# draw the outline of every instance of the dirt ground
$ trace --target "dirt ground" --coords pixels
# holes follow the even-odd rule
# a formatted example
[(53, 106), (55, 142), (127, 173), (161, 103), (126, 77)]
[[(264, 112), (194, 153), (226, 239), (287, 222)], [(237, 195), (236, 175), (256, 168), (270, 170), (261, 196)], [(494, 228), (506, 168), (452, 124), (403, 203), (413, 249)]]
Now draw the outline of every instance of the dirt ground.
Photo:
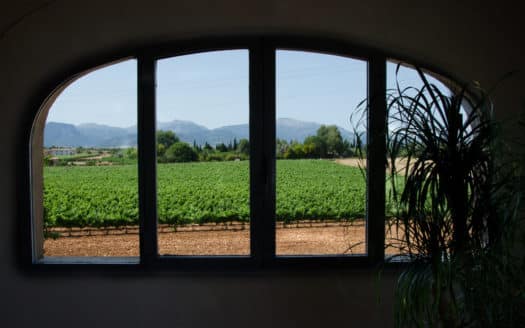
[[(354, 158), (344, 158), (342, 159), (336, 159), (335, 162), (339, 164), (344, 165), (356, 167), (366, 168), (366, 159)], [(396, 171), (401, 174), (403, 173), (408, 163), (407, 158), (399, 158), (395, 160), (396, 166)], [(386, 170), (388, 173), (390, 170), (390, 165), (388, 166)], [(411, 159), (411, 165), (414, 160), (415, 159)]]
[[(317, 227), (309, 228), (286, 228), (276, 229), (276, 255), (318, 255), (341, 254), (366, 254), (365, 241), (365, 226), (361, 224), (356, 226)], [(249, 230), (231, 231), (207, 231), (171, 232), (159, 234), (159, 255), (249, 255)], [(125, 234), (123, 235), (107, 235), (72, 237), (52, 239), (46, 239), (44, 245), (44, 256), (139, 256), (139, 238), (137, 234)], [(386, 252), (392, 254), (395, 250), (391, 249)]]

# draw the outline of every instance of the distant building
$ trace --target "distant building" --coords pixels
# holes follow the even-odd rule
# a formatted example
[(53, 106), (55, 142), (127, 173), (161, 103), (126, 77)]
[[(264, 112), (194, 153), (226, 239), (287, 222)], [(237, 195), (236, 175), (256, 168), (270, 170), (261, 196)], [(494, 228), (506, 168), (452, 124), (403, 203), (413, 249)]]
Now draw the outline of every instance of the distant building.
[(69, 156), (77, 154), (75, 148), (69, 147), (61, 147), (59, 148), (53, 148), (45, 149), (44, 152), (44, 156)]

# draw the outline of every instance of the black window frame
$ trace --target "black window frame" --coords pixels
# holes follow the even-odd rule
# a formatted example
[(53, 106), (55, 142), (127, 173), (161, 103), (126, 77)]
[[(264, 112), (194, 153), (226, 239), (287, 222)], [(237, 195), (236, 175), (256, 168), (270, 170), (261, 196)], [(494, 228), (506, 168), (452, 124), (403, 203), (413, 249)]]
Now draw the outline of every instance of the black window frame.
[[(180, 41), (172, 44), (147, 46), (119, 51), (74, 65), (56, 76), (40, 90), (30, 103), (23, 131), (21, 159), (18, 175), (21, 187), (17, 193), (19, 197), (19, 262), (22, 267), (32, 270), (93, 270), (97, 271), (109, 269), (139, 271), (162, 271), (166, 269), (175, 271), (244, 270), (276, 269), (280, 270), (297, 269), (368, 268), (384, 263), (385, 217), (385, 161), (387, 124), (386, 111), (386, 64), (392, 57), (377, 49), (359, 46), (336, 40), (302, 37), (255, 36), (251, 37), (220, 38)], [(31, 151), (32, 129), (40, 107), (61, 84), (79, 72), (86, 72), (91, 68), (122, 58), (133, 58), (137, 60), (138, 141), (140, 256), (131, 260), (117, 258), (107, 262), (97, 257), (89, 257), (76, 261), (66, 257), (62, 260), (34, 259), (32, 202)], [(249, 53), (249, 65), (250, 141), (252, 146), (250, 150), (250, 242), (251, 256), (170, 256), (158, 254), (157, 238), (155, 116), (155, 85), (156, 61), (160, 59), (189, 54), (232, 49), (247, 49)], [(363, 255), (327, 255), (279, 256), (275, 254), (275, 138), (276, 116), (275, 86), (276, 80), (275, 63), (277, 50), (289, 50), (321, 53), (365, 60), (369, 66), (367, 83), (369, 104), (367, 123), (367, 141), (366, 240), (367, 253)]]

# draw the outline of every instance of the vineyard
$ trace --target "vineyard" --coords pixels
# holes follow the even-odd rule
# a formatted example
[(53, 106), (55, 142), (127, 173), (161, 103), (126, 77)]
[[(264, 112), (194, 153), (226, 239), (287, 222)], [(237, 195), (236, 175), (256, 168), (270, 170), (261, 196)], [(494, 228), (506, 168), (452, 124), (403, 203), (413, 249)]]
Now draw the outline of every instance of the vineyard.
[[(111, 226), (138, 224), (138, 177), (136, 164), (104, 167), (44, 167), (44, 207), (45, 225), (50, 226)], [(160, 223), (168, 223), (173, 224), (236, 221), (249, 221), (249, 168), (248, 161), (234, 161), (232, 162), (202, 162), (158, 165), (158, 214)], [(341, 165), (329, 160), (278, 160), (277, 165), (277, 193), (276, 214), (277, 220), (288, 221), (310, 219), (347, 219), (363, 217), (365, 206), (365, 183), (362, 173), (358, 168)]]

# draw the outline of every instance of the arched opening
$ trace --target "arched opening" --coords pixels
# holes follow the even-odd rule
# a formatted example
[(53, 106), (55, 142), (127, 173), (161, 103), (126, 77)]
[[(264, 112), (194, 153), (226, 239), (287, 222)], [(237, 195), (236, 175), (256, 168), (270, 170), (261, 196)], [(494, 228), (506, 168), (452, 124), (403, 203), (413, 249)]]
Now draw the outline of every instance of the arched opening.
[[(141, 261), (171, 261), (177, 263), (257, 263), (265, 262), (313, 265), (318, 259), (336, 265), (366, 262), (370, 257), (382, 262), (385, 251), (385, 169), (386, 93), (392, 78), (392, 65), (383, 54), (354, 48), (304, 45), (294, 42), (268, 40), (260, 44), (247, 42), (218, 48), (152, 49), (131, 60), (102, 66), (81, 74), (59, 88), (45, 101), (35, 120), (31, 142), (31, 165), (33, 258), (36, 262), (44, 256), (75, 257), (112, 257), (141, 256)], [(81, 245), (82, 238), (101, 235), (122, 235), (118, 245), (105, 244), (102, 236), (86, 251), (52, 253), (53, 237), (71, 236), (72, 244)], [(198, 238), (196, 233), (184, 241), (183, 232), (243, 230), (243, 238)], [(352, 120), (354, 110), (366, 98), (369, 108), (360, 131)], [(287, 241), (284, 228), (309, 228), (312, 233), (301, 240), (299, 232)], [(185, 168), (213, 166), (216, 174), (205, 171), (200, 179), (194, 171), (175, 178)], [(239, 192), (226, 183), (230, 175), (243, 172)], [(357, 159), (357, 133), (364, 146), (364, 159)], [(92, 77), (112, 70), (120, 80), (101, 75), (98, 81)], [(87, 94), (74, 94), (86, 80)], [(414, 75), (409, 72), (406, 82), (414, 84)], [(236, 85), (236, 91), (227, 91), (227, 84)], [(172, 138), (170, 145), (158, 141)], [(229, 170), (228, 165), (244, 166)], [(166, 237), (178, 233), (173, 241)], [(128, 91), (119, 90), (125, 83)], [(119, 103), (119, 96), (128, 99)]]
[[(136, 155), (134, 162), (123, 163), (128, 149), (136, 148), (137, 128), (136, 59), (124, 59), (94, 68), (76, 75), (59, 86), (41, 106), (33, 125), (31, 143), (31, 167), (33, 256), (34, 260), (46, 257), (85, 257), (102, 255), (111, 257), (138, 256), (138, 247), (120, 247), (118, 251), (113, 251), (106, 243), (108, 234), (123, 232), (127, 223), (137, 220), (138, 192)], [(106, 170), (115, 164), (126, 164), (130, 182), (128, 188), (114, 176), (115, 180), (108, 181), (112, 173)], [(129, 235), (130, 240), (122, 239), (121, 244), (138, 244), (138, 229), (134, 235)], [(117, 212), (111, 209), (121, 206), (126, 208)], [(123, 202), (124, 193), (131, 201)], [(57, 244), (58, 238), (66, 242)], [(92, 236), (88, 243), (86, 236)]]

